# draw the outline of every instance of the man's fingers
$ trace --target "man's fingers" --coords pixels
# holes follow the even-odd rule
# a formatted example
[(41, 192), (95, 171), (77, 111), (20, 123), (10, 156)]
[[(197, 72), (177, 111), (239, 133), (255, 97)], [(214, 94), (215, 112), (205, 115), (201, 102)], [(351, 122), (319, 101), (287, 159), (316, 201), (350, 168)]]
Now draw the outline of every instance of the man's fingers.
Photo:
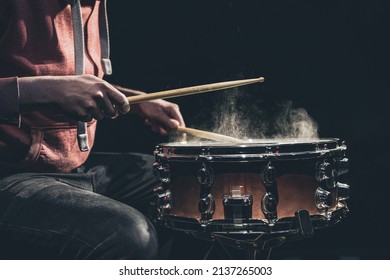
[(100, 107), (95, 107), (95, 108), (92, 112), (92, 114), (91, 114), (94, 119), (98, 120), (102, 120), (104, 118), (104, 114), (103, 113), (99, 108)]
[(169, 135), (168, 130), (163, 127), (158, 123), (150, 121), (149, 119), (145, 119), (144, 123), (151, 128), (152, 131), (160, 134), (164, 136)]
[(154, 121), (159, 124), (160, 124), (161, 127), (164, 127), (164, 129), (168, 129), (171, 130), (175, 129), (179, 126), (179, 122), (176, 120), (170, 117), (166, 112), (162, 111), (161, 114), (158, 115), (156, 119), (152, 120)]
[(177, 128), (177, 126), (185, 126), (185, 123), (181, 113), (180, 110), (179, 106), (175, 105), (177, 104), (172, 104), (172, 106), (170, 106), (167, 108), (167, 112), (170, 117), (176, 120), (177, 120), (178, 124), (174, 127), (171, 128)]
[(130, 110), (130, 106), (128, 101), (125, 95), (108, 83), (106, 83), (107, 85), (107, 95), (111, 102), (115, 107), (119, 113), (124, 114), (125, 114)]
[(106, 94), (102, 94), (102, 99), (98, 102), (100, 107), (104, 114), (104, 116), (111, 118), (115, 118), (119, 115), (118, 111), (111, 102), (111, 101)]

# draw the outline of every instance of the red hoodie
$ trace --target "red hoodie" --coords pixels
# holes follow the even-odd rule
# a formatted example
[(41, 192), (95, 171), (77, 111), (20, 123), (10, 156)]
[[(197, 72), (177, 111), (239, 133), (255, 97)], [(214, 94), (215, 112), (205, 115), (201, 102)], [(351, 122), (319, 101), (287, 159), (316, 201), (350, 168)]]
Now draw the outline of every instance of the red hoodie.
[[(75, 75), (73, 27), (71, 8), (68, 0), (0, 0), (0, 175), (5, 166), (15, 167), (27, 171), (52, 172), (69, 172), (81, 165), (88, 156), (89, 152), (80, 152), (77, 142), (77, 136), (76, 121), (70, 119), (51, 110), (33, 112), (19, 116), (18, 107), (18, 94), (17, 77), (47, 75)], [(99, 33), (99, 0), (81, 0), (85, 39), (85, 73), (103, 77)], [(92, 147), (96, 125), (93, 120), (88, 126), (89, 147)]]

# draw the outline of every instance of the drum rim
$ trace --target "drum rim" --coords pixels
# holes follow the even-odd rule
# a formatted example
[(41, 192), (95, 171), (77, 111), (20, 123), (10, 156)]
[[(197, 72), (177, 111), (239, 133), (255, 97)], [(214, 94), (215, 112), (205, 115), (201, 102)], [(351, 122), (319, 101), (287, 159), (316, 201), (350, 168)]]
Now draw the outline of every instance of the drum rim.
[(203, 159), (210, 162), (215, 161), (235, 161), (244, 162), (261, 161), (273, 159), (283, 160), (284, 159), (302, 159), (321, 158), (325, 156), (332, 156), (336, 154), (343, 154), (346, 150), (346, 146), (344, 142), (337, 138), (321, 138), (319, 139), (313, 139), (302, 141), (302, 139), (295, 139), (295, 142), (291, 142), (257, 143), (239, 144), (212, 142), (206, 141), (203, 146), (197, 145), (184, 145), (177, 142), (169, 143), (163, 143), (157, 146), (154, 153), (156, 158), (162, 160), (182, 161)]
[[(238, 148), (236, 147), (244, 148), (257, 147), (279, 146), (296, 145), (314, 145), (321, 144), (336, 143), (340, 142), (340, 138), (320, 138), (316, 139), (312, 138), (270, 138), (268, 139), (254, 139), (245, 143), (241, 144), (237, 143), (231, 143), (211, 141), (180, 142), (165, 142), (158, 145), (157, 147), (178, 148), (227, 148)], [(258, 142), (253, 140), (262, 140)]]
[[(216, 220), (211, 219), (202, 223), (198, 219), (167, 214), (163, 214), (158, 216), (158, 222), (163, 226), (175, 230), (189, 232), (209, 233), (210, 234), (216, 233), (237, 234), (258, 233), (270, 235), (288, 233), (294, 233), (298, 231), (298, 227), (294, 218), (292, 217), (286, 217), (277, 220), (275, 224), (271, 225), (264, 219), (252, 219), (243, 223), (247, 225), (242, 228), (238, 227), (235, 229), (234, 224), (230, 223), (225, 220), (218, 219)], [(325, 215), (319, 214), (310, 215), (310, 219), (315, 230), (335, 225), (345, 219), (349, 211), (347, 207), (342, 207), (340, 208), (329, 212), (329, 216), (327, 218)], [(176, 222), (183, 227), (175, 227)], [(222, 228), (227, 225), (229, 229), (225, 230)]]

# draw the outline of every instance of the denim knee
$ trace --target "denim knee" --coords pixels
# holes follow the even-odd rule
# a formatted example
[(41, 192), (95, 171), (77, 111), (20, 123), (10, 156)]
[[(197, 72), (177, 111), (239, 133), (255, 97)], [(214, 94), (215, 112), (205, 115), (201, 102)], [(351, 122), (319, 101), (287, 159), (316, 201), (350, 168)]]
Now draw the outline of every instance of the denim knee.
[(142, 214), (135, 209), (124, 204), (121, 211), (114, 210), (111, 217), (100, 225), (100, 227), (105, 234), (101, 235), (101, 241), (96, 245), (94, 250), (88, 258), (97, 259), (153, 259), (157, 257), (158, 251), (158, 239), (156, 231), (152, 223)]

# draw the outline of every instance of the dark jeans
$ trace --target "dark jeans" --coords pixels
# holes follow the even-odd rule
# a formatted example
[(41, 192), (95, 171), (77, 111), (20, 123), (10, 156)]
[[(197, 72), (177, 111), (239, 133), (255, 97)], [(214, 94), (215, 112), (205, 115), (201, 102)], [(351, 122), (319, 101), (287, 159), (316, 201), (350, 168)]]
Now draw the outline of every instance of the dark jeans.
[(96, 153), (91, 155), (89, 159), (82, 168), (70, 174), (23, 173), (0, 177), (0, 258), (5, 259), (140, 259), (155, 258), (158, 252), (157, 235), (154, 227), (145, 215), (153, 198), (153, 188), (159, 183), (152, 173), (152, 156), (137, 154), (124, 154)]

